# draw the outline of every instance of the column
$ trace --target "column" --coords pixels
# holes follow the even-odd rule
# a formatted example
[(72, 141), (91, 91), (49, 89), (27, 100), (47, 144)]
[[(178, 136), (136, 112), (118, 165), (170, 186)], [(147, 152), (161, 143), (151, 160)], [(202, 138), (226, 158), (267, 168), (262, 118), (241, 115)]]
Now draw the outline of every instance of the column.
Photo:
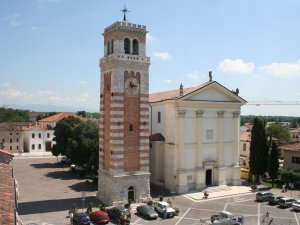
[(195, 137), (196, 143), (195, 152), (195, 156), (196, 180), (196, 190), (198, 190), (204, 187), (205, 187), (205, 171), (203, 167), (202, 160), (202, 120), (204, 111), (200, 110), (196, 111), (196, 121)]
[(177, 163), (177, 169), (183, 169), (185, 168), (184, 163), (184, 142), (183, 138), (184, 124), (185, 111), (181, 110), (179, 110), (178, 113), (178, 146)]
[(219, 111), (217, 112), (218, 118), (218, 125), (217, 138), (218, 146), (217, 144), (218, 152), (218, 167), (222, 167), (224, 163), (223, 162), (223, 131), (223, 121), (224, 111)]
[(239, 166), (239, 147), (240, 137), (239, 128), (240, 116), (240, 112), (238, 111), (234, 112), (233, 113), (233, 158), (232, 156), (233, 162), (233, 166)]
[(205, 113), (201, 110), (197, 110), (199, 111), (196, 111), (196, 133), (195, 131), (196, 137), (196, 149), (195, 166), (197, 168), (202, 168), (202, 132), (201, 134), (202, 128), (202, 121), (203, 113)]

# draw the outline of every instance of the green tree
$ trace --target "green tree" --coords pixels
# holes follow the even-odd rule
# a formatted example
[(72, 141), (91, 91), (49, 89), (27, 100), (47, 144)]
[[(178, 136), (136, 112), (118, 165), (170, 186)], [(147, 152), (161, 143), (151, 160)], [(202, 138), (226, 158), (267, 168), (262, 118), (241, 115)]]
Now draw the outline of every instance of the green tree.
[(63, 119), (57, 123), (55, 128), (54, 129), (54, 136), (55, 136), (53, 140), (57, 143), (53, 145), (52, 150), (52, 154), (56, 156), (61, 155), (59, 154), (64, 155), (70, 158), (70, 154), (71, 150), (70, 145), (72, 138), (73, 130), (76, 124), (80, 123), (80, 119), (73, 117), (68, 117)]
[(269, 156), (268, 167), (268, 172), (269, 176), (272, 180), (272, 188), (274, 185), (274, 181), (277, 177), (279, 165), (278, 156), (278, 149), (277, 145), (275, 141), (272, 141), (272, 145)]
[(28, 122), (29, 120), (29, 115), (28, 117), (29, 110), (23, 110), (8, 108), (4, 107), (0, 107), (0, 122)]
[(71, 152), (70, 153), (70, 159), (77, 165), (81, 166), (86, 164), (89, 168), (98, 168), (98, 154), (99, 148), (98, 133), (99, 131), (98, 124), (94, 122), (89, 122), (91, 121), (83, 122), (83, 121), (75, 125), (71, 138), (70, 145)]
[(292, 140), (291, 139), (290, 135), (287, 129), (280, 124), (278, 122), (267, 127), (267, 133), (268, 137), (270, 135), (278, 140), (279, 143), (288, 143)]
[(87, 115), (86, 111), (78, 111), (76, 114), (79, 116), (81, 116), (85, 118), (87, 117)]
[(258, 181), (260, 175), (262, 175), (267, 171), (268, 167), (268, 155), (269, 151), (268, 146), (266, 133), (263, 121), (260, 119), (256, 117), (253, 122), (253, 127), (251, 133), (250, 155), (249, 163), (251, 175), (255, 175), (255, 181)]

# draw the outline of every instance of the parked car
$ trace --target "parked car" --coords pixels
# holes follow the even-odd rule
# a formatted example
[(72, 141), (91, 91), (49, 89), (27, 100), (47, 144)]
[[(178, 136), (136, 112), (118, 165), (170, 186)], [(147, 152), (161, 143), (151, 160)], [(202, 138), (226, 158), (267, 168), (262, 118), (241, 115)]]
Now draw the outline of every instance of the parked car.
[(72, 163), (71, 159), (67, 158), (69, 157), (63, 156), (61, 159), (60, 163), (61, 163), (63, 167), (68, 166), (70, 166)]
[(266, 201), (267, 201), (274, 195), (270, 192), (258, 192), (256, 195), (256, 201), (263, 201), (261, 202)]
[(268, 201), (270, 205), (277, 205), (279, 200), (284, 197), (282, 196), (278, 196), (274, 195), (270, 197)]
[(292, 205), (291, 206), (294, 211), (300, 211), (300, 200), (295, 201), (297, 202), (292, 203)]
[(154, 204), (156, 205), (154, 207), (157, 212), (162, 215), (163, 215), (164, 210), (166, 209), (167, 211), (167, 217), (174, 217), (176, 212), (175, 209), (172, 208), (167, 202), (161, 201)]
[(90, 225), (90, 221), (91, 223), (89, 215), (85, 213), (75, 213), (73, 216), (73, 224), (76, 225)]
[(291, 207), (292, 203), (296, 202), (296, 200), (292, 198), (283, 198), (279, 200), (278, 205), (281, 207), (286, 208)]
[(158, 214), (154, 209), (152, 206), (148, 205), (141, 205), (143, 206), (138, 206), (136, 210), (137, 210), (138, 214), (140, 215), (146, 219), (156, 219), (158, 218)]
[(96, 211), (94, 212), (93, 212), (89, 214), (91, 222), (95, 223), (96, 224), (105, 224), (109, 223), (110, 219), (109, 218), (108, 213), (107, 213), (103, 211)]
[(131, 218), (131, 214), (129, 210), (130, 209), (128, 209), (124, 207), (114, 207), (110, 209), (108, 209), (108, 214), (111, 220), (120, 221), (120, 218), (126, 215), (127, 218)]

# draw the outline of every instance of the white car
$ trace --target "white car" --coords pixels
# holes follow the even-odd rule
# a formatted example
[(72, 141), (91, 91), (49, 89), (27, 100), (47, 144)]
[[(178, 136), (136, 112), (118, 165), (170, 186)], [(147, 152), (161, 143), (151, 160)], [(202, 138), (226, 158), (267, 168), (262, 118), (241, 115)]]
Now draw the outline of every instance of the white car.
[(176, 213), (175, 209), (172, 208), (167, 202), (161, 201), (156, 203), (155, 203), (154, 207), (157, 212), (162, 215), (163, 215), (165, 208), (167, 211), (167, 217), (174, 217), (175, 215), (175, 211)]
[(297, 202), (292, 203), (292, 206), (291, 206), (294, 211), (300, 211), (300, 200), (295, 201)]

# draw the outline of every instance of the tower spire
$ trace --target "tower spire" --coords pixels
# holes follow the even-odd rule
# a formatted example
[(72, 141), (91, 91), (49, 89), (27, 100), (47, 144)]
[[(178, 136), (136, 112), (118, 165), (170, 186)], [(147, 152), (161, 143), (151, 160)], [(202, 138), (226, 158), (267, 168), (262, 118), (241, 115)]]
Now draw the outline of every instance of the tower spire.
[(123, 17), (123, 21), (126, 21), (126, 13), (131, 12), (126, 8), (125, 4), (124, 7), (121, 11), (123, 12), (124, 16)]

